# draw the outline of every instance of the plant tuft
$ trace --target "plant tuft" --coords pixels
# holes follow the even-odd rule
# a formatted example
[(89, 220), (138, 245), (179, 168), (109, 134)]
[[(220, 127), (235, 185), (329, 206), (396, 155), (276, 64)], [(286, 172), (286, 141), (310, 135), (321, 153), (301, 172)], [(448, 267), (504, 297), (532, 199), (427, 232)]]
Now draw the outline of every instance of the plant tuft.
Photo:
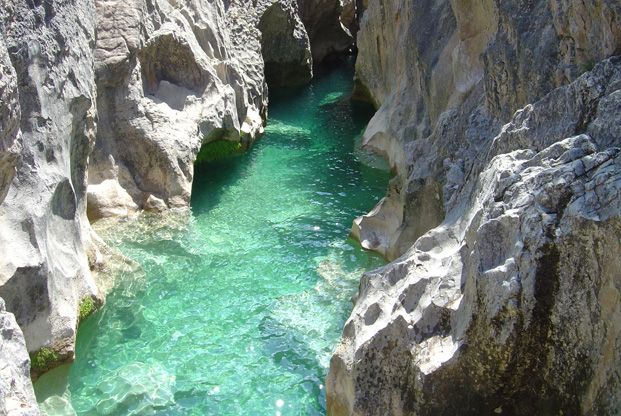
[(36, 371), (44, 371), (50, 367), (52, 363), (58, 362), (59, 356), (54, 350), (48, 347), (43, 347), (30, 355), (31, 359), (31, 368)]
[(79, 314), (79, 322), (83, 321), (95, 311), (96, 307), (95, 303), (92, 297), (88, 296), (83, 299), (82, 300), (79, 305), (78, 316)]

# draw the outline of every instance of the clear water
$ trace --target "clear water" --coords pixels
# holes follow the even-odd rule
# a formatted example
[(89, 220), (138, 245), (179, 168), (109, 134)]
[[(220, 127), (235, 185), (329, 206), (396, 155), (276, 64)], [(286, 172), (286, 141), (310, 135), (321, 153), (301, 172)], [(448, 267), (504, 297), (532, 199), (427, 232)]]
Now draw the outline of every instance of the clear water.
[[(355, 143), (371, 114), (367, 108), (354, 108), (347, 97), (352, 86), (349, 66), (325, 74), (305, 88), (271, 95), (269, 124), (262, 139), (247, 154), (197, 167), (191, 212), (141, 216), (138, 220), (122, 223), (99, 224), (98, 231), (107, 242), (141, 264), (144, 273), (126, 274), (108, 297), (106, 306), (80, 326), (75, 364), (45, 375), (37, 384), (37, 395), (50, 415), (75, 412), (81, 415), (314, 415), (325, 414), (324, 382), (330, 357), (351, 308), (351, 299), (363, 271), (384, 264), (381, 258), (360, 248), (348, 235), (353, 217), (370, 210), (386, 189), (389, 173), (360, 162), (363, 154), (355, 150)], [(68, 380), (68, 391), (56, 391), (64, 372)]]

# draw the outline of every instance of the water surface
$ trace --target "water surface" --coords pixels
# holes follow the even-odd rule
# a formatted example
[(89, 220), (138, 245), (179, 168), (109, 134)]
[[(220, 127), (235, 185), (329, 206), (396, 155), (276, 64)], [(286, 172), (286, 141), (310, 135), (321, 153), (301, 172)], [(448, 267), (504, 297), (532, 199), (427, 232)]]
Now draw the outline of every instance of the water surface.
[(263, 137), (247, 154), (200, 166), (196, 168), (191, 212), (141, 216), (138, 220), (121, 223), (100, 223), (97, 228), (104, 240), (141, 265), (145, 273), (127, 274), (109, 295), (105, 307), (82, 324), (78, 336), (75, 364), (44, 376), (36, 386), (40, 401), (53, 393), (62, 372), (68, 372), (68, 389), (63, 398), (52, 396), (42, 405), (51, 414), (60, 414), (71, 406), (79, 415), (306, 415), (325, 414), (324, 382), (330, 357), (351, 308), (351, 299), (363, 271), (383, 264), (383, 259), (362, 249), (347, 237), (354, 217), (371, 209), (385, 191), (389, 173), (361, 163), (362, 154), (355, 150), (355, 141), (371, 115), (369, 109), (353, 107), (347, 96), (351, 88), (351, 68), (340, 68), (318, 78), (309, 86), (293, 91), (274, 92), (271, 96), (269, 124)]

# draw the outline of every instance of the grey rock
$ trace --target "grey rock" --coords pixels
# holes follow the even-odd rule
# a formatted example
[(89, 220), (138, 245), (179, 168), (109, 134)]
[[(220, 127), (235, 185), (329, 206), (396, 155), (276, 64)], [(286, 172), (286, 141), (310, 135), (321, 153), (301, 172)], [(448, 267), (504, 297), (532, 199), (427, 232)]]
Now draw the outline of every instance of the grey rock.
[(8, 54), (2, 33), (0, 33), (0, 102), (4, 104), (0, 108), (0, 204), (3, 201), (7, 193), (11, 182), (15, 174), (15, 167), (18, 161), (21, 148), (21, 133), (19, 129), (19, 123), (21, 115), (17, 85), (17, 78)]
[(45, 346), (54, 349), (61, 360), (73, 359), (78, 306), (81, 298), (99, 295), (89, 268), (87, 252), (91, 250), (90, 227), (86, 217), (86, 190), (88, 157), (95, 137), (95, 90), (93, 66), (93, 51), (95, 36), (95, 14), (93, 3), (87, 0), (71, 0), (58, 2), (2, 1), (0, 9), (0, 60), (2, 104), (0, 108), (1, 131), (0, 166), (2, 170), (2, 195), (0, 211), (0, 294), (6, 302), (7, 310), (13, 313), (23, 332), (28, 350), (32, 352)]
[(153, 207), (153, 201), (161, 201), (166, 208), (187, 207), (190, 199), (194, 161), (203, 143), (219, 139), (237, 141), (247, 148), (263, 130), (267, 100), (260, 43), (260, 34), (254, 23), (252, 9), (233, 4), (226, 8), (222, 2), (187, 1), (182, 4), (161, 0), (155, 1), (97, 1), (98, 33), (95, 61), (98, 97), (99, 130), (90, 173), (89, 201), (97, 205), (88, 209), (92, 220), (105, 216), (131, 212), (137, 208)]
[[(361, 240), (381, 242), (374, 248), (392, 260), (404, 253), (420, 235), (440, 223), (449, 209), (454, 191), (461, 186), (461, 177), (468, 174), (479, 155), (516, 110), (540, 98), (557, 87), (567, 84), (601, 60), (621, 50), (621, 33), (618, 28), (621, 17), (621, 5), (615, 1), (599, 1), (586, 4), (575, 1), (502, 2), (490, 0), (471, 2), (440, 0), (425, 0), (413, 7), (400, 0), (382, 0), (370, 3), (363, 15), (357, 41), (359, 53), (356, 65), (356, 96), (370, 100), (378, 109), (364, 134), (363, 144), (387, 157), (397, 174), (394, 189), (387, 196), (395, 201), (377, 209), (373, 220), (368, 216), (359, 220)], [(391, 207), (404, 207), (395, 212)]]
[[(354, 40), (352, 35), (341, 19), (343, 15), (344, 7), (340, 0), (298, 0), (298, 2), (301, 18), (306, 28), (310, 40), (313, 62), (319, 63), (335, 55), (339, 55), (348, 50), (353, 46)], [(349, 5), (349, 14), (353, 5)], [(348, 19), (347, 13), (345, 13), (345, 19)]]
[(422, 1), (415, 8), (400, 0), (384, 0), (368, 4), (358, 36), (359, 57), (356, 66), (356, 95), (370, 100), (379, 109), (364, 132), (363, 144), (386, 156), (396, 173), (387, 194), (373, 211), (355, 221), (351, 232), (366, 246), (396, 261), (363, 277), (355, 306), (332, 361), (326, 386), (330, 415), (431, 414), (616, 414), (621, 406), (620, 359), (613, 346), (621, 343), (619, 262), (617, 256), (621, 231), (619, 217), (619, 120), (620, 58), (600, 61), (621, 50), (620, 3), (612, 1), (585, 2)]
[(313, 75), (312, 68), (313, 61), (311, 55), (310, 44), (307, 33), (300, 19), (296, 2), (277, 1), (265, 6), (265, 10), (260, 12), (258, 27), (261, 32), (261, 41), (262, 55), (265, 65), (265, 77), (269, 85), (273, 87), (299, 85), (309, 82)]
[[(364, 275), (353, 310), (331, 363), (326, 387), (329, 415), (578, 414), (615, 414), (621, 406), (621, 356), (617, 347), (621, 341), (621, 263), (618, 256), (621, 238), (621, 136), (616, 134), (621, 112), (605, 110), (616, 109), (621, 82), (621, 57), (605, 60), (567, 86), (560, 87), (516, 112), (510, 122), (479, 144), (479, 153), (461, 153), (465, 161), (441, 159), (446, 174), (443, 205), (447, 211), (439, 225), (421, 235), (405, 254), (387, 266)], [(459, 124), (459, 114), (439, 117), (444, 139), (455, 137), (444, 117)], [(481, 126), (476, 112), (467, 118), (465, 132)]]
[(6, 311), (4, 301), (0, 297), (0, 414), (7, 415), (33, 416), (40, 414), (30, 379), (30, 360), (22, 332), (12, 314)]

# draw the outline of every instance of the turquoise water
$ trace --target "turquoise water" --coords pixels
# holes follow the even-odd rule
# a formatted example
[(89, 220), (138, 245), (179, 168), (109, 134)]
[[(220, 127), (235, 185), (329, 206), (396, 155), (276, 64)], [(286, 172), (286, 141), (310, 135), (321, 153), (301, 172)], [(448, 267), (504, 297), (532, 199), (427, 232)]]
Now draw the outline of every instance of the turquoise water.
[[(36, 386), (40, 401), (53, 393), (64, 396), (47, 398), (43, 406), (52, 415), (73, 410), (80, 415), (158, 414), (163, 415), (325, 415), (324, 381), (331, 354), (351, 307), (351, 299), (363, 271), (384, 264), (381, 258), (360, 248), (348, 235), (354, 217), (370, 210), (385, 192), (389, 173), (362, 163), (354, 144), (370, 116), (369, 109), (353, 107), (347, 96), (351, 88), (351, 68), (342, 68), (321, 76), (306, 88), (271, 94), (269, 124), (263, 137), (247, 154), (200, 166), (196, 169), (191, 212), (141, 216), (138, 220), (121, 223), (100, 223), (97, 228), (102, 238), (141, 265), (145, 273), (127, 273), (108, 296), (106, 306), (87, 320), (79, 330), (75, 364), (45, 375)], [(68, 390), (54, 392), (64, 371), (68, 376)]]

